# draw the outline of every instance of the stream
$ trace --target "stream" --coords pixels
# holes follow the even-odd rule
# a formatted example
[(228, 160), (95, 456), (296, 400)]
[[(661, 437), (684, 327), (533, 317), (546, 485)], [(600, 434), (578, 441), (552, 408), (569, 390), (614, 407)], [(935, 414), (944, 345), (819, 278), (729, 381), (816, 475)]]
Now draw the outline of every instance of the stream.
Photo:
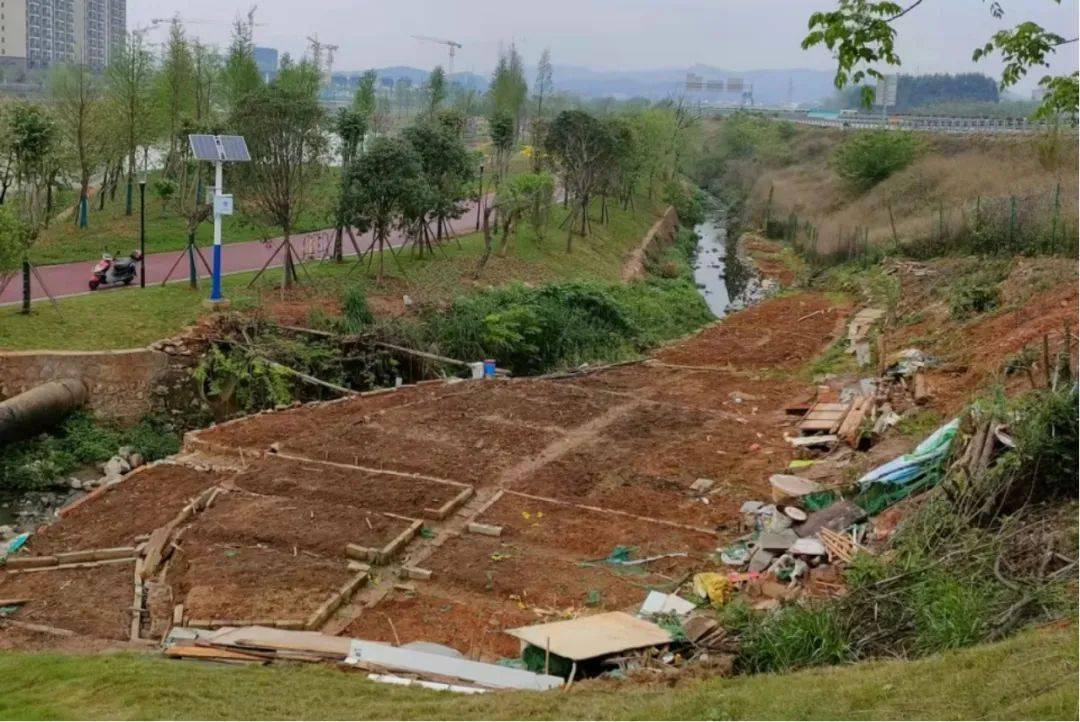
[(719, 319), (730, 313), (743, 309), (763, 299), (776, 290), (776, 284), (770, 279), (763, 279), (754, 267), (750, 259), (742, 256), (737, 247), (737, 233), (729, 242), (728, 219), (723, 209), (713, 209), (706, 221), (693, 228), (699, 239), (693, 265), (694, 281), (710, 310)]

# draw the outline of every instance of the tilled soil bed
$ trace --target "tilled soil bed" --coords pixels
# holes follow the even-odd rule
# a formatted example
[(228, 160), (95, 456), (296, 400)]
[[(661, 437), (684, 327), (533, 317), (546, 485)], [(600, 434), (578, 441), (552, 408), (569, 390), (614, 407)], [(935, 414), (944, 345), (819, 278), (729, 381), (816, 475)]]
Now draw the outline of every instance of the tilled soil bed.
[(35, 555), (46, 555), (58, 552), (126, 546), (132, 546), (136, 536), (147, 534), (172, 519), (189, 500), (219, 481), (223, 475), (193, 469), (189, 467), (165, 463), (139, 470), (119, 484), (104, 488), (99, 495), (70, 510), (65, 516), (47, 526), (31, 537), (27, 548)]
[(85, 636), (103, 639), (126, 640), (130, 635), (131, 609), (133, 599), (134, 561), (94, 567), (0, 574), (0, 598), (25, 598), (30, 600), (13, 614), (13, 618), (18, 621), (49, 626), (72, 631)]

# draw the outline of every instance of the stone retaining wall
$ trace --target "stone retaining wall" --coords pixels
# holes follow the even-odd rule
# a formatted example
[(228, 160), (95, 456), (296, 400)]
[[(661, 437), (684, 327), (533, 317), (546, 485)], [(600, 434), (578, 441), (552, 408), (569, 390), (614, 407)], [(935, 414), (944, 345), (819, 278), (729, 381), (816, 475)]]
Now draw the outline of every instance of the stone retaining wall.
[(152, 347), (124, 350), (96, 352), (62, 351), (40, 351), (0, 352), (0, 398), (8, 398), (48, 381), (63, 378), (82, 378), (90, 391), (88, 408), (101, 417), (125, 421), (134, 421), (152, 411), (170, 411), (191, 403), (193, 389), (188, 371), (195, 361), (191, 357), (172, 355)]

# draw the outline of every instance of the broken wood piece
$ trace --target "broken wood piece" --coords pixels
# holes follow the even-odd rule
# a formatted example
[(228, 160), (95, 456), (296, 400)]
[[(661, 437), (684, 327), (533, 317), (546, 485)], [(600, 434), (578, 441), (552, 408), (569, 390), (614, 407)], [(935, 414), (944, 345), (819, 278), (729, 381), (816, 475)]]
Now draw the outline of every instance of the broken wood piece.
[(212, 661), (245, 662), (250, 663), (265, 664), (266, 660), (258, 656), (216, 647), (207, 647), (191, 645), (187, 646), (172, 645), (163, 652), (167, 657), (176, 658), (202, 659)]
[(836, 443), (840, 437), (834, 434), (823, 434), (819, 435), (792, 437), (787, 439), (791, 445), (797, 448), (830, 445)]
[(853, 402), (851, 408), (840, 425), (837, 434), (839, 438), (850, 446), (857, 447), (861, 437), (861, 429), (873, 406), (872, 398), (865, 396), (859, 396)]
[(428, 580), (432, 577), (432, 572), (431, 570), (415, 567), (405, 566), (407, 567), (402, 567), (402, 572), (407, 579), (424, 580)]
[(916, 404), (924, 404), (932, 398), (932, 393), (925, 375), (920, 369), (914, 374), (913, 389), (913, 399)]
[(496, 537), (501, 536), (503, 529), (501, 526), (487, 524), (476, 522), (470, 522), (467, 526), (467, 530), (472, 533)]

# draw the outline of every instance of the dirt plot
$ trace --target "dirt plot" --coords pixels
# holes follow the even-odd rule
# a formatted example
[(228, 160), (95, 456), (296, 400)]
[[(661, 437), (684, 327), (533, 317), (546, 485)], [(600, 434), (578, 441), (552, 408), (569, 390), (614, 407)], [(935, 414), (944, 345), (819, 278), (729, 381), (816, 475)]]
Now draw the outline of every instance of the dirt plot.
[(184, 539), (182, 552), (175, 553), (170, 560), (166, 578), (172, 588), (174, 603), (183, 603), (188, 619), (252, 620), (265, 619), (304, 619), (351, 576), (343, 559), (328, 559), (281, 549), (214, 541), (194, 535)]
[(471, 535), (448, 540), (425, 564), (433, 571), (433, 579), (441, 588), (460, 590), (473, 594), (484, 594), (509, 604), (552, 609), (618, 609), (640, 604), (648, 588), (668, 584), (701, 565), (697, 560), (676, 558), (660, 560), (645, 567), (634, 567), (617, 571), (603, 564), (585, 565), (590, 559), (575, 555), (560, 555), (542, 547), (521, 543), (514, 543), (495, 538)]
[[(639, 515), (710, 528), (730, 517), (731, 505), (713, 502), (727, 499), (732, 503), (746, 498), (746, 490), (766, 489), (767, 470), (791, 453), (780, 447), (779, 431), (768, 448), (753, 427), (665, 406), (644, 406), (612, 423), (595, 439), (572, 450), (511, 485), (515, 491), (618, 510)], [(697, 478), (711, 478), (718, 484), (707, 505), (690, 488)]]
[(420, 517), (425, 509), (437, 509), (458, 495), (465, 488), (460, 486), (387, 474), (372, 473), (330, 464), (293, 460), (275, 456), (269, 456), (255, 462), (231, 479), (231, 484), (241, 489), (255, 493), (306, 500), (313, 499), (328, 503), (345, 505), (361, 509), (392, 512), (406, 516)]
[(13, 616), (15, 620), (66, 629), (90, 637), (120, 640), (129, 638), (134, 577), (134, 561), (87, 568), (77, 568), (35, 572), (0, 573), (0, 598), (29, 598), (29, 602), (18, 609)]
[(259, 495), (241, 491), (218, 495), (213, 507), (198, 515), (183, 537), (183, 545), (262, 545), (297, 553), (302, 552), (345, 560), (345, 544), (352, 543), (381, 548), (409, 526), (409, 521), (354, 507), (312, 498), (305, 499)]
[(302, 406), (273, 413), (261, 414), (201, 431), (198, 436), (205, 441), (230, 447), (264, 449), (277, 440), (285, 445), (303, 438), (334, 436), (347, 433), (349, 428), (365, 415), (370, 415), (421, 401), (474, 391), (475, 384), (460, 383), (456, 384), (428, 384), (420, 386), (408, 386), (394, 391), (366, 396), (359, 396), (332, 403)]
[(668, 525), (652, 523), (623, 515), (587, 510), (565, 504), (552, 503), (508, 493), (480, 516), (479, 521), (502, 527), (501, 541), (513, 544), (523, 543), (555, 549), (568, 554), (590, 559), (606, 557), (618, 544), (633, 547), (637, 556), (649, 556), (679, 551), (703, 558), (715, 548), (715, 537), (711, 534), (676, 528)]
[(490, 596), (464, 593), (454, 589), (444, 595), (428, 584), (421, 593), (394, 592), (374, 606), (363, 611), (341, 634), (347, 636), (395, 644), (424, 641), (447, 645), (459, 650), (468, 658), (485, 659), (516, 656), (519, 652), (519, 642), (501, 630), (537, 622), (536, 615)]
[(659, 361), (675, 364), (719, 366), (730, 365), (737, 368), (762, 368), (769, 367), (790, 368), (804, 364), (839, 334), (848, 309), (822, 294), (802, 293), (769, 299), (751, 308), (728, 317), (720, 324), (684, 342), (664, 349), (656, 357)]
[(133, 545), (135, 536), (149, 533), (171, 520), (189, 500), (222, 479), (221, 475), (172, 464), (158, 464), (136, 473), (72, 510), (66, 515), (31, 537), (28, 547), (34, 554), (50, 554), (63, 551), (72, 551)]

